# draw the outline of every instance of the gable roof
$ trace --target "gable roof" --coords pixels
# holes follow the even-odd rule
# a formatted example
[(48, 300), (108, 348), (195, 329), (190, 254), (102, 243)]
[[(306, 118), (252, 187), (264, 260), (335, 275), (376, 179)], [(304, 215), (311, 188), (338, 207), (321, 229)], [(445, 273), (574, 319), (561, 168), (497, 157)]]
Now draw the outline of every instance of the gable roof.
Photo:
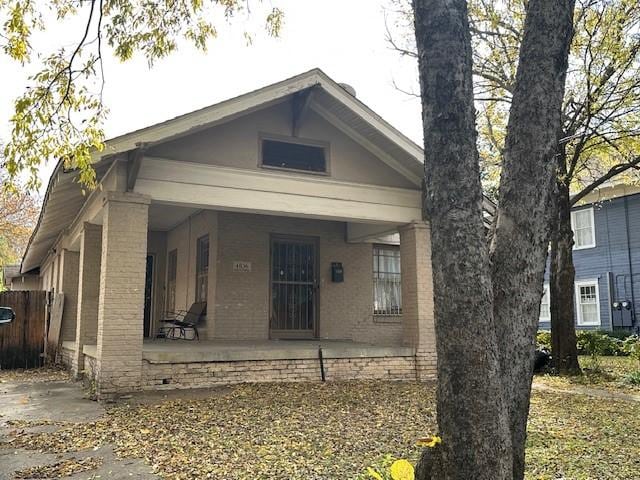
[(301, 91), (314, 88), (312, 108), (331, 123), (348, 130), (347, 134), (351, 135), (356, 141), (363, 143), (384, 161), (404, 175), (410, 177), (419, 187), (423, 174), (423, 152), (422, 148), (382, 118), (361, 101), (319, 69), (316, 68), (276, 83), (221, 102), (108, 140), (105, 149), (100, 155), (113, 155), (132, 150), (143, 144), (148, 147), (191, 134), (234, 119), (283, 100)]
[[(99, 182), (115, 158), (142, 145), (149, 147), (191, 134), (229, 121), (287, 99), (299, 92), (313, 89), (312, 109), (317, 113), (363, 145), (383, 161), (410, 180), (419, 188), (423, 177), (423, 149), (383, 119), (346, 89), (317, 68), (276, 83), (207, 107), (107, 140), (103, 152), (93, 151), (94, 164)], [(21, 272), (27, 272), (39, 266), (62, 233), (75, 219), (86, 199), (76, 181), (77, 171), (65, 169), (63, 163), (59, 162), (50, 178), (37, 225), (31, 237), (21, 265)]]

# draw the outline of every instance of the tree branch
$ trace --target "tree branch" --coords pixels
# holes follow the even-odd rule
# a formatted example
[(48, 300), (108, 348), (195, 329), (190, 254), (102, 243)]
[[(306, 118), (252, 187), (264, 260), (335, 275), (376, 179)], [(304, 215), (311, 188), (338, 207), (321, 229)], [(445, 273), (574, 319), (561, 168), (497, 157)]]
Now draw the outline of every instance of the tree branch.
[(570, 205), (573, 206), (587, 195), (612, 178), (632, 168), (637, 168), (640, 163), (640, 154), (628, 162), (616, 165), (612, 167), (602, 176), (587, 186), (582, 190), (571, 198)]

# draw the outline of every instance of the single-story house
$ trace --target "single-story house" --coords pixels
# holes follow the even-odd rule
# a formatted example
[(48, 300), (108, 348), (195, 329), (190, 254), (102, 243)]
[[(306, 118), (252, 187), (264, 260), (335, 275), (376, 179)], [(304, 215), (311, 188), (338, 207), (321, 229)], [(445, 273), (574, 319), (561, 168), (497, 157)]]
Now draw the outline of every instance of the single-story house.
[[(99, 396), (141, 389), (186, 388), (249, 381), (289, 381), (356, 378), (423, 379), (435, 376), (435, 349), (429, 227), (422, 215), (423, 150), (366, 106), (348, 85), (338, 84), (318, 68), (261, 89), (107, 141), (105, 150), (94, 154), (98, 188), (84, 196), (76, 180), (77, 173), (59, 164), (50, 179), (40, 218), (22, 262), (21, 272), (39, 271), (42, 289), (65, 294), (61, 333), (62, 357), (75, 374), (93, 377)], [(198, 341), (157, 339), (166, 311), (186, 310), (197, 302), (207, 302)]]

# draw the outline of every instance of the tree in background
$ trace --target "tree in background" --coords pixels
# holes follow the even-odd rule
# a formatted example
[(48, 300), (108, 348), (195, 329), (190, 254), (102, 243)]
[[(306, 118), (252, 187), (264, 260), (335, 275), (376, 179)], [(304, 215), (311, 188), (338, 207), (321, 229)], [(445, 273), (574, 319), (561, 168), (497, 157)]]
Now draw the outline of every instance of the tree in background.
[[(150, 65), (175, 51), (182, 40), (205, 52), (211, 40), (217, 36), (216, 24), (233, 21), (241, 14), (249, 11), (249, 0), (86, 0), (0, 0), (0, 46), (5, 54), (22, 66), (36, 62), (40, 70), (32, 76), (25, 91), (16, 101), (11, 123), (11, 138), (5, 139), (4, 160), (8, 183), (12, 184), (20, 173), (26, 172), (29, 176), (26, 188), (33, 189), (39, 186), (38, 169), (42, 163), (52, 159), (64, 159), (66, 168), (79, 168), (79, 181), (85, 186), (94, 186), (95, 174), (91, 166), (93, 152), (104, 147), (103, 124), (108, 112), (102, 100), (102, 89), (104, 85), (103, 55), (109, 54), (125, 62), (140, 54)], [(47, 32), (52, 23), (69, 21), (75, 18), (84, 19), (78, 42), (70, 47), (55, 44), (51, 52), (34, 52), (30, 43), (35, 32)], [(259, 2), (251, 5), (265, 15), (265, 26), (269, 35), (279, 35), (284, 13), (276, 7), (267, 7)]]
[[(0, 270), (7, 265), (15, 264), (19, 262), (26, 247), (31, 234), (36, 224), (40, 207), (38, 199), (33, 195), (26, 193), (19, 188), (15, 189), (0, 189)], [(0, 184), (4, 184), (8, 177), (6, 172), (0, 168)]]
[[(578, 0), (574, 20), (575, 33), (571, 45), (567, 83), (564, 95), (562, 121), (556, 157), (557, 169), (552, 226), (549, 276), (553, 358), (556, 369), (561, 373), (576, 373), (580, 371), (577, 356), (574, 316), (574, 271), (572, 250), (574, 242), (571, 220), (571, 208), (599, 187), (614, 179), (635, 184), (640, 178), (637, 173), (640, 162), (640, 36), (640, 4), (635, 0)], [(478, 111), (479, 146), (484, 188), (491, 195), (496, 196), (504, 155), (506, 128), (516, 80), (516, 68), (526, 14), (527, 0), (492, 1), (488, 0), (471, 0), (469, 4), (470, 26), (474, 59), (473, 65), (475, 98)], [(403, 55), (415, 59), (415, 43), (407, 33), (411, 10), (409, 0), (392, 0), (394, 24), (388, 35), (391, 45)]]
[(526, 9), (505, 138), (496, 225), (490, 250), (484, 232), (478, 150), (476, 136), (471, 34), (466, 0), (413, 0), (423, 118), (425, 153), (425, 218), (430, 222), (438, 373), (437, 417), (442, 443), (424, 453), (417, 469), (419, 480), (521, 480), (524, 476), (526, 430), (542, 284), (549, 240), (550, 207), (555, 183), (555, 162), (562, 118), (562, 106), (573, 25), (574, 0), (528, 0)]

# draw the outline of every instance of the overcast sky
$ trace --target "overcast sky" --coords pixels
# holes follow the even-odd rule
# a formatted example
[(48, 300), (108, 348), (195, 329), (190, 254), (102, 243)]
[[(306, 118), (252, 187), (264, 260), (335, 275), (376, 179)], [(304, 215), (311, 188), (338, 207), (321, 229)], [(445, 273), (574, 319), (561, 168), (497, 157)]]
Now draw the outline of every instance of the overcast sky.
[[(272, 0), (285, 11), (285, 22), (280, 38), (274, 39), (260, 33), (256, 35), (252, 45), (247, 46), (242, 33), (248, 29), (261, 31), (262, 22), (258, 26), (246, 25), (244, 18), (234, 26), (218, 25), (219, 37), (213, 41), (207, 55), (186, 47), (149, 69), (143, 58), (122, 64), (112, 59), (106, 61), (105, 100), (110, 110), (105, 132), (108, 138), (180, 115), (292, 76), (318, 66), (336, 81), (349, 83), (356, 89), (358, 97), (389, 122), (419, 144), (422, 140), (419, 100), (398, 91), (393, 85), (393, 81), (407, 88), (415, 88), (417, 83), (415, 67), (391, 50), (385, 40), (384, 0)], [(2, 75), (0, 98), (0, 138), (7, 138), (12, 102), (25, 88), (26, 75), (31, 71), (0, 56), (0, 71)], [(52, 27), (48, 33), (34, 39), (34, 47), (44, 52), (73, 41), (80, 31), (71, 25)], [(43, 171), (44, 187), (54, 165), (49, 165)]]

